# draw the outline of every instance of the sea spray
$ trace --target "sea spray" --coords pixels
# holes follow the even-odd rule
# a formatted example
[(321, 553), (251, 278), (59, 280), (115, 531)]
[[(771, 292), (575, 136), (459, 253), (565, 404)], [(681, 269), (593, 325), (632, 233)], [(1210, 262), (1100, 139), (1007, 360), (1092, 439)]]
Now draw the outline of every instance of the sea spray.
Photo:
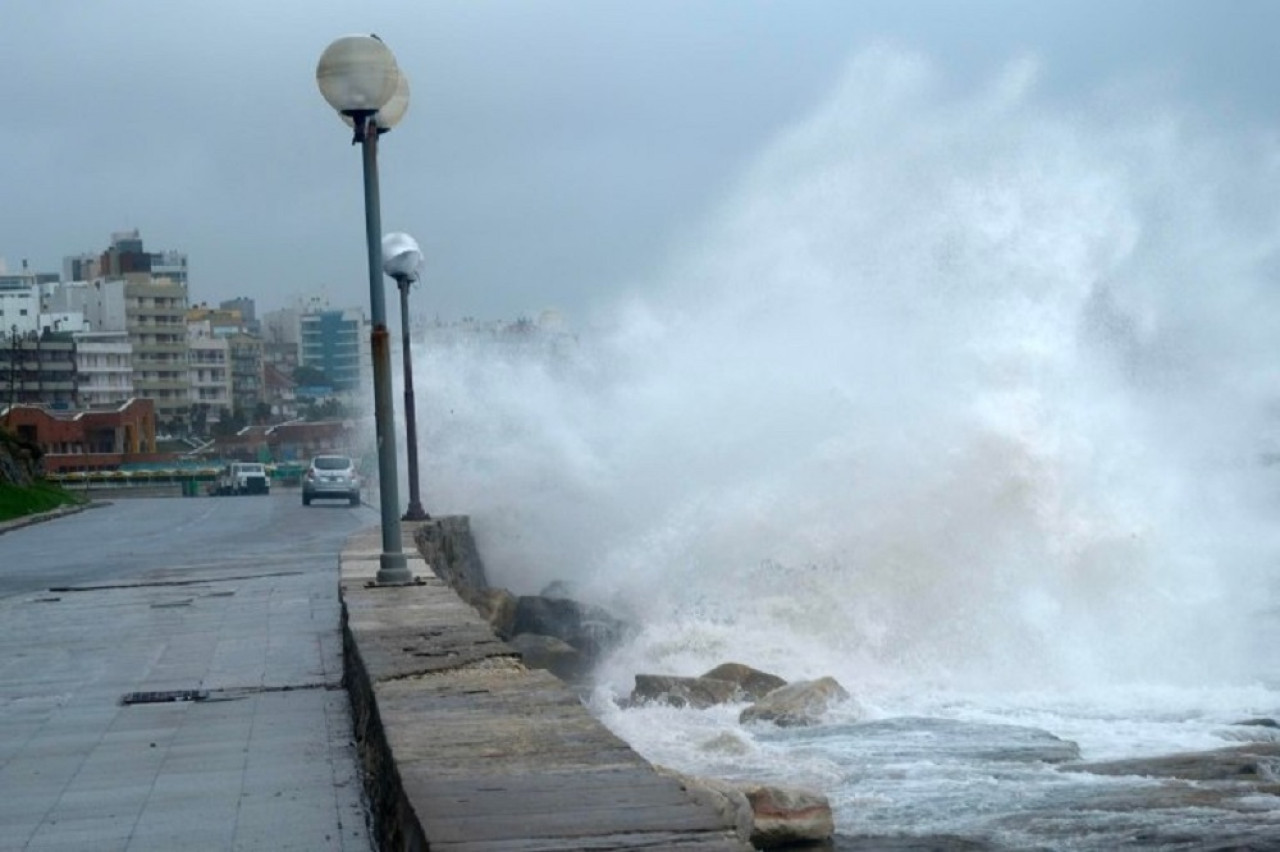
[(1250, 627), (1269, 600), (1267, 573), (1275, 563), (1275, 469), (1258, 464), (1275, 421), (1279, 160), (1273, 143), (1223, 135), (1170, 106), (1054, 105), (1038, 95), (1035, 63), (1020, 60), (979, 92), (954, 92), (927, 58), (880, 46), (858, 54), (826, 103), (768, 147), (658, 281), (637, 282), (611, 311), (554, 340), (530, 327), (487, 335), (430, 331), (415, 353), (425, 492), (431, 512), (469, 513), (493, 582), (527, 594), (556, 579), (636, 621), (638, 635), (600, 670), (602, 689), (624, 694), (635, 671), (693, 674), (732, 658), (794, 678), (833, 673), (855, 691), (912, 685), (1074, 689), (1114, 682), (1248, 680), (1261, 674)]

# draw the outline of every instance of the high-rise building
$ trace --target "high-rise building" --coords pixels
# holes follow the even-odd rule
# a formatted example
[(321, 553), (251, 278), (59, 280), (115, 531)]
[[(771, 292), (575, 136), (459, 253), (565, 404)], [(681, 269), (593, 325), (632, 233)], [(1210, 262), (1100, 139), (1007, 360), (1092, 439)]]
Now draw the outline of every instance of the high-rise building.
[(85, 254), (65, 256), (63, 262), (61, 280), (65, 282), (71, 282), (90, 281), (100, 277), (100, 268), (101, 254), (86, 253)]
[[(185, 276), (185, 255), (173, 252), (153, 255), (145, 250), (138, 230), (113, 233), (111, 247), (99, 257), (99, 277), (88, 283), (64, 283), (44, 297), (48, 307), (64, 311), (82, 311), (89, 328), (96, 332), (126, 332), (132, 349), (132, 383), (135, 395), (153, 400), (157, 419), (162, 429), (181, 428), (188, 420), (191, 404), (186, 319), (188, 297)], [(152, 258), (180, 258), (181, 279), (154, 276)]]
[(138, 395), (155, 401), (157, 421), (164, 427), (172, 428), (186, 422), (190, 404), (186, 318), (187, 304), (187, 285), (167, 279), (156, 279), (148, 275), (129, 275), (124, 282), (126, 325), (134, 351), (134, 382)]
[(240, 333), (228, 337), (232, 390), (234, 409), (247, 419), (252, 419), (259, 403), (264, 401), (262, 343), (261, 338), (245, 333)]
[(365, 365), (372, 365), (369, 349), (369, 323), (360, 309), (317, 309), (302, 313), (299, 318), (300, 338), (300, 365), (312, 368), (324, 374), (335, 392), (347, 394), (360, 391), (364, 386)]
[(111, 235), (112, 242), (110, 247), (101, 254), (99, 261), (99, 275), (106, 278), (119, 278), (129, 274), (152, 274), (152, 255), (144, 250), (142, 240), (138, 229), (129, 231), (116, 232)]
[(76, 342), (77, 397), (82, 408), (100, 408), (120, 404), (134, 396), (133, 377), (133, 349), (126, 331), (79, 331), (73, 335)]
[(64, 257), (60, 279), (65, 282), (90, 281), (99, 278), (116, 278), (132, 273), (148, 273), (156, 277), (163, 277), (182, 284), (188, 284), (188, 259), (186, 253), (177, 251), (149, 252), (144, 247), (140, 232), (136, 229), (112, 233), (111, 245), (106, 251), (98, 253), (88, 252)]
[(69, 332), (41, 333), (30, 331), (20, 334), (0, 333), (0, 404), (36, 403), (58, 408), (73, 408), (76, 404), (76, 345)]
[(157, 253), (151, 253), (151, 274), (155, 277), (162, 277), (184, 285), (188, 284), (188, 261), (186, 253), (174, 251), (168, 251)]
[(230, 348), (227, 337), (215, 335), (209, 320), (201, 320), (187, 324), (188, 334), (190, 397), (192, 405), (198, 407), (192, 411), (195, 420), (203, 420), (205, 425), (219, 422), (224, 412), (230, 414), (233, 406)]

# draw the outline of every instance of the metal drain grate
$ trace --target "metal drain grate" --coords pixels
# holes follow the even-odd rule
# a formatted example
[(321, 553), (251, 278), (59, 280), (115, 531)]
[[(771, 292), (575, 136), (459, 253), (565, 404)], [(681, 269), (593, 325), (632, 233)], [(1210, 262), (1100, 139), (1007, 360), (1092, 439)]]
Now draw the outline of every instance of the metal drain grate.
[(199, 690), (174, 690), (168, 691), (136, 692), (125, 694), (121, 699), (121, 704), (125, 705), (196, 701), (205, 700), (208, 696), (208, 692)]

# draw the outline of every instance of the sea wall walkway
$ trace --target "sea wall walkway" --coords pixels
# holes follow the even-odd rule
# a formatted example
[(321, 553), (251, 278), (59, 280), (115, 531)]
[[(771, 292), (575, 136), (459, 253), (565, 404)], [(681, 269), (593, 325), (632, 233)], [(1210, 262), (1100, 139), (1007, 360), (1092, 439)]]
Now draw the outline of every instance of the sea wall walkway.
[[(604, 849), (747, 850), (725, 817), (708, 804), (695, 802), (677, 780), (659, 773), (587, 712), (575, 693), (546, 671), (526, 669), (516, 651), (498, 639), (484, 620), (432, 571), (413, 544), (418, 524), (404, 524), (404, 548), (419, 585), (372, 588), (381, 544), (377, 527), (351, 537), (340, 558), (347, 682), (379, 844), (383, 850), (433, 850), (437, 852), (519, 852)], [(450, 543), (461, 551), (474, 548), (470, 541)]]

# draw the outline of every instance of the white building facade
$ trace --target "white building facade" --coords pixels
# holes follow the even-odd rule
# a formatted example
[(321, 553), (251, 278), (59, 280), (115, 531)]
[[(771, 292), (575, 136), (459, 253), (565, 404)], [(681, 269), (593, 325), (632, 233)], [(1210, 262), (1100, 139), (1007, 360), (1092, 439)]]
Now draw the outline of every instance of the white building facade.
[(127, 333), (123, 331), (109, 332), (83, 332), (74, 334), (76, 359), (77, 392), (81, 407), (105, 407), (115, 405), (134, 397), (132, 349)]
[(188, 371), (190, 387), (190, 403), (204, 408), (206, 423), (219, 422), (224, 409), (228, 412), (232, 410), (232, 378), (229, 341), (226, 337), (215, 335), (209, 320), (187, 323), (188, 347)]
[(7, 337), (15, 335), (24, 336), (38, 331), (40, 307), (38, 295), (39, 290), (34, 281), (15, 280), (0, 282), (0, 333)]

